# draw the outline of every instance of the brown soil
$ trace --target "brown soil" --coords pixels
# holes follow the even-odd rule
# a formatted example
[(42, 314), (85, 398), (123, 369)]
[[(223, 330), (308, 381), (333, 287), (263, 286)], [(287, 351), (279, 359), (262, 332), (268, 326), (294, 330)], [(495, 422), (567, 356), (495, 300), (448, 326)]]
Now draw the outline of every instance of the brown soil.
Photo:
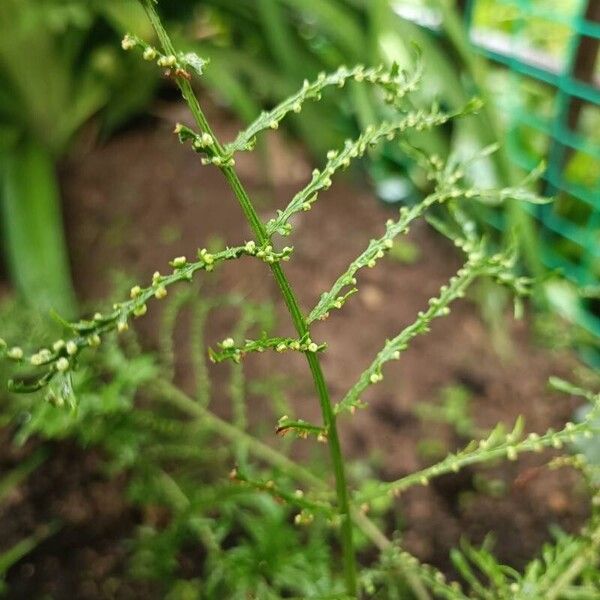
[[(248, 230), (233, 198), (216, 170), (200, 167), (198, 157), (178, 144), (164, 123), (150, 130), (128, 132), (66, 165), (62, 177), (74, 274), (82, 297), (90, 302), (107, 295), (112, 270), (127, 270), (143, 281), (175, 255), (192, 255), (215, 234), (232, 244), (248, 239)], [(500, 420), (512, 424), (519, 413), (525, 416), (528, 430), (542, 431), (562, 425), (574, 413), (574, 401), (547, 391), (546, 382), (549, 374), (568, 375), (573, 366), (572, 358), (535, 347), (525, 322), (506, 321), (512, 342), (503, 359), (495, 350), (475, 305), (466, 300), (457, 303), (451, 315), (434, 323), (430, 334), (416, 339), (401, 361), (386, 370), (384, 382), (369, 393), (370, 408), (340, 421), (345, 453), (355, 458), (372, 458), (382, 479), (398, 477), (427, 464), (417, 451), (420, 439), (440, 439), (452, 450), (465, 443), (448, 426), (426, 423), (415, 417), (414, 408), (420, 401), (434, 401), (447, 384), (459, 384), (469, 389), (473, 398), (473, 417), (478, 427), (489, 428)], [(150, 590), (121, 581), (126, 559), (124, 540), (131, 535), (139, 515), (122, 499), (123, 481), (106, 481), (93, 451), (82, 453), (61, 442), (40, 474), (19, 487), (19, 501), (0, 517), (0, 539), (9, 539), (17, 529), (21, 534), (60, 515), (67, 525), (14, 568), (9, 576), (14, 598), (37, 597), (49, 592), (55, 598), (153, 597)], [(422, 559), (448, 569), (448, 550), (464, 536), (479, 544), (488, 532), (495, 532), (497, 555), (512, 565), (523, 565), (549, 537), (549, 526), (554, 524), (574, 532), (586, 517), (586, 499), (575, 471), (538, 469), (551, 455), (544, 453), (477, 471), (505, 483), (506, 492), (498, 498), (475, 490), (471, 470), (410, 491), (400, 498), (388, 529), (401, 528), (406, 547)], [(359, 277), (360, 292), (344, 309), (314, 329), (314, 338), (330, 343), (322, 361), (333, 398), (339, 398), (385, 341), (408, 323), (459, 265), (460, 258), (446, 242), (420, 223), (409, 238), (421, 248), (420, 258), (410, 266), (389, 260)], [(368, 191), (344, 181), (335, 184), (310, 213), (303, 214), (295, 221), (295, 256), (286, 269), (304, 307), (308, 309), (390, 216), (390, 209), (379, 205)], [(274, 134), (267, 155), (274, 187), (264, 185), (255, 154), (239, 159), (240, 172), (256, 197), (263, 217), (285, 203), (311, 171), (306, 159)], [(277, 299), (276, 287), (264, 265), (245, 260), (223, 266), (218, 274), (220, 286), (258, 300)], [(294, 402), (300, 417), (316, 420), (319, 413), (302, 357), (261, 356), (261, 362), (249, 359), (249, 370), (279, 369), (294, 377)], [(140, 325), (150, 348), (154, 345), (152, 309)], [(227, 323), (210, 328), (211, 342), (228, 335)], [(5, 466), (19, 460), (4, 442)], [(220, 117), (220, 130), (230, 136), (235, 125)], [(280, 313), (281, 333), (291, 331), (285, 313)], [(184, 362), (179, 368), (182, 387), (189, 385)], [(176, 109), (169, 109), (169, 123), (177, 118)]]

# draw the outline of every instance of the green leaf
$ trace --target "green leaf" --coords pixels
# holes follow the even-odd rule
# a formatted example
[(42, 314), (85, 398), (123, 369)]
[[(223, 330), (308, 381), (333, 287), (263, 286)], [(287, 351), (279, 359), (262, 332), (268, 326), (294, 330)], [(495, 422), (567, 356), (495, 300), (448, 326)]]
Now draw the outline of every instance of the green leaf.
[(181, 60), (194, 71), (198, 76), (202, 76), (204, 68), (208, 63), (208, 61), (200, 57), (194, 52), (189, 52), (181, 56)]

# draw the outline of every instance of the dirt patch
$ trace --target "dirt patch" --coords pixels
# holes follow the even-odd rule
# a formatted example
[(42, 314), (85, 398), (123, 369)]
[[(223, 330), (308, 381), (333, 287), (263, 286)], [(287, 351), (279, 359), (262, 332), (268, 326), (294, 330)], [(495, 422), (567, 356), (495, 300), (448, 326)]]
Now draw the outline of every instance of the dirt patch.
[(127, 505), (125, 497), (125, 476), (110, 478), (103, 473), (101, 456), (95, 451), (85, 451), (68, 442), (46, 445), (43, 449), (33, 442), (19, 450), (10, 444), (7, 431), (2, 434), (2, 455), (0, 459), (0, 471), (6, 472), (16, 467), (27, 457), (42, 452), (43, 456), (41, 464), (25, 482), (12, 490), (8, 498), (3, 499), (0, 521), (2, 549), (8, 549), (28, 535), (39, 535), (46, 538), (10, 570), (8, 578), (9, 592), (6, 597), (17, 599), (40, 597), (89, 599), (146, 597), (148, 586), (139, 582), (129, 582), (125, 576), (127, 569), (127, 538), (133, 536), (135, 524), (139, 521), (135, 508)]
[[(144, 281), (176, 255), (192, 255), (216, 236), (233, 245), (248, 239), (249, 233), (239, 209), (217, 170), (201, 167), (197, 156), (179, 145), (162, 122), (154, 129), (129, 132), (64, 166), (62, 177), (73, 269), (81, 297), (92, 304), (109, 290), (111, 270), (125, 270)], [(568, 375), (574, 363), (569, 357), (538, 348), (531, 340), (526, 322), (506, 322), (512, 341), (509, 354), (502, 359), (491, 345), (489, 332), (470, 301), (458, 301), (449, 317), (435, 322), (429, 335), (416, 339), (399, 363), (387, 369), (384, 382), (368, 393), (369, 409), (340, 421), (345, 452), (356, 459), (371, 458), (379, 476), (390, 480), (426, 465), (418, 443), (425, 439), (442, 440), (450, 450), (465, 443), (449, 427), (423, 422), (414, 415), (417, 403), (435, 400), (447, 384), (459, 384), (470, 391), (475, 425), (485, 429), (500, 421), (510, 424), (522, 413), (530, 430), (539, 432), (565, 424), (576, 406), (572, 400), (546, 391), (548, 375)], [(549, 537), (549, 526), (554, 524), (574, 532), (587, 515), (586, 501), (577, 474), (571, 470), (550, 471), (539, 468), (552, 454), (543, 454), (443, 478), (426, 488), (414, 488), (399, 499), (388, 530), (401, 529), (408, 549), (424, 560), (448, 570), (448, 551), (464, 535), (477, 544), (494, 531), (499, 558), (513, 565), (523, 565)], [(333, 398), (339, 399), (387, 339), (411, 322), (450, 275), (460, 266), (460, 255), (424, 224), (417, 224), (409, 237), (420, 249), (420, 259), (409, 265), (391, 261), (360, 274), (359, 292), (342, 311), (314, 327), (314, 339), (330, 343), (322, 361)], [(122, 573), (125, 554), (120, 541), (132, 531), (138, 515), (121, 500), (122, 481), (111, 482), (110, 502), (81, 501), (83, 513), (74, 521), (75, 533), (61, 533), (40, 546), (25, 562), (35, 568), (38, 588), (27, 587), (23, 563), (14, 568), (10, 579), (15, 590), (48, 591), (56, 597), (106, 597), (99, 584)], [(344, 180), (323, 195), (313, 210), (296, 218), (293, 240), (295, 256), (286, 269), (303, 307), (308, 310), (372, 237), (380, 234), (392, 210), (379, 204), (359, 182)], [(15, 529), (29, 530), (23, 518), (31, 525), (63, 513), (79, 496), (95, 495), (97, 471), (94, 456), (59, 444), (52, 458), (56, 479), (44, 468), (43, 482), (24, 485), (25, 500), (12, 508)], [(240, 158), (240, 170), (265, 218), (286, 202), (308, 176), (311, 167), (301, 152), (287, 148), (278, 133), (265, 153), (273, 188), (260, 175), (259, 155)], [(222, 266), (218, 275), (219, 286), (257, 300), (277, 299), (277, 288), (264, 265), (246, 259)], [(263, 356), (247, 360), (250, 371), (280, 370), (294, 378), (294, 403), (301, 417), (318, 421), (319, 410), (302, 357)], [(79, 592), (88, 571), (100, 555), (106, 564), (100, 575), (92, 577), (98, 594)], [(501, 483), (506, 492), (497, 497), (474, 485), (474, 473)], [(150, 348), (156, 344), (154, 310), (139, 325)], [(226, 321), (210, 326), (211, 343), (230, 334)], [(235, 124), (221, 117), (219, 129), (231, 136)], [(291, 332), (288, 317), (281, 311), (279, 333)], [(178, 368), (182, 387), (190, 386), (185, 363)], [(53, 581), (74, 578), (72, 585), (52, 591)], [(39, 500), (40, 493), (47, 503), (43, 513), (36, 512)], [(179, 109), (169, 109), (170, 123), (177, 119)], [(57, 484), (68, 473), (69, 485)], [(0, 519), (0, 532), (5, 528), (6, 515)], [(258, 413), (258, 417), (273, 420), (273, 415)]]

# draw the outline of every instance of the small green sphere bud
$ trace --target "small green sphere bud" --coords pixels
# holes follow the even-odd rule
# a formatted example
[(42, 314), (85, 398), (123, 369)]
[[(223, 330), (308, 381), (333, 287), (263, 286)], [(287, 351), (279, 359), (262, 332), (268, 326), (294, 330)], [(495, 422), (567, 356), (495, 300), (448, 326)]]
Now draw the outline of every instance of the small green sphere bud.
[(244, 248), (247, 253), (252, 254), (255, 252), (256, 248), (256, 244), (253, 240), (246, 242)]
[(156, 58), (157, 54), (156, 50), (155, 49), (151, 47), (147, 47), (143, 52), (143, 56), (144, 60), (148, 61), (152, 61)]
[(130, 295), (131, 299), (132, 299), (138, 298), (142, 291), (140, 285), (136, 285), (132, 287), (130, 291)]
[(186, 265), (187, 261), (186, 257), (184, 256), (179, 256), (181, 257), (176, 257), (172, 262), (172, 266), (175, 268), (180, 268)]
[(71, 355), (75, 355), (78, 351), (78, 347), (76, 343), (72, 340), (69, 340), (66, 344), (66, 349), (68, 354)]
[(234, 338), (228, 337), (221, 342), (221, 346), (225, 349), (230, 349), (234, 347), (236, 345), (233, 339)]
[(163, 67), (172, 67), (176, 65), (177, 61), (176, 57), (174, 55), (170, 55), (168, 56), (164, 56), (159, 58), (157, 62), (158, 66)]
[(61, 350), (65, 347), (65, 343), (64, 340), (60, 339), (54, 343), (52, 347), (55, 352), (59, 352)]
[(135, 317), (140, 317), (146, 314), (147, 310), (147, 305), (145, 304), (141, 304), (141, 305), (134, 308), (133, 313)]
[(23, 357), (23, 350), (19, 347), (13, 347), (8, 350), (7, 354), (8, 358), (15, 360), (21, 360)]
[(311, 342), (308, 346), (308, 351), (313, 352), (317, 352), (318, 348), (318, 346), (315, 342)]
[(214, 256), (205, 249), (203, 249), (200, 253), (200, 258), (206, 263), (204, 264), (210, 265), (214, 263)]
[(127, 321), (122, 320), (118, 322), (117, 327), (117, 331), (120, 333), (126, 332), (129, 328)]
[(155, 294), (155, 298), (160, 299), (162, 299), (166, 297), (168, 292), (167, 293), (167, 289), (163, 286), (161, 286), (156, 289)]
[(46, 348), (42, 348), (38, 353), (43, 363), (48, 362), (52, 357), (52, 352)]
[(63, 357), (60, 357), (56, 363), (56, 367), (58, 371), (62, 372), (66, 372), (69, 368), (70, 364), (67, 358)]
[(92, 347), (98, 347), (101, 343), (101, 339), (99, 335), (98, 334), (94, 334), (88, 338), (88, 342), (91, 348)]
[(121, 43), (122, 49), (127, 51), (132, 49), (136, 46), (136, 42), (134, 38), (129, 34), (126, 34), (122, 40)]
[(214, 144), (214, 140), (212, 136), (208, 133), (207, 134), (206, 132), (202, 134), (200, 139), (202, 146), (207, 147), (207, 146), (211, 146)]
[(374, 384), (379, 382), (383, 379), (383, 375), (379, 373), (372, 373), (370, 376), (370, 382)]

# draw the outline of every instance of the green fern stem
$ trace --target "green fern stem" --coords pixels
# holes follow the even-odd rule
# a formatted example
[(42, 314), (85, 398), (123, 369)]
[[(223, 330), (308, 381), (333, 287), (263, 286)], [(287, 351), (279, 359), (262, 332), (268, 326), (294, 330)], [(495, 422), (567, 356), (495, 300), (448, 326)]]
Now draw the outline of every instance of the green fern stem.
[[(341, 537), (344, 571), (347, 593), (353, 596), (357, 595), (356, 563), (353, 538), (353, 528), (350, 512), (349, 495), (345, 469), (337, 427), (336, 419), (318, 356), (310, 351), (305, 353), (319, 399), (324, 425), (328, 433), (328, 444), (335, 478), (338, 509), (342, 518), (341, 529)], [(259, 244), (269, 243), (269, 237), (264, 226), (257, 213), (248, 194), (233, 167), (223, 165), (221, 169), (230, 186)], [(280, 264), (275, 262), (269, 266), (277, 283), (299, 338), (310, 335), (309, 327), (301, 311), (296, 297)], [(215, 142), (215, 150), (217, 155), (225, 156), (224, 149), (213, 132), (205, 116), (189, 81), (184, 78), (176, 78), (177, 84), (201, 132), (209, 134)], [(166, 54), (176, 55), (174, 47), (157, 14), (152, 0), (141, 0)]]

